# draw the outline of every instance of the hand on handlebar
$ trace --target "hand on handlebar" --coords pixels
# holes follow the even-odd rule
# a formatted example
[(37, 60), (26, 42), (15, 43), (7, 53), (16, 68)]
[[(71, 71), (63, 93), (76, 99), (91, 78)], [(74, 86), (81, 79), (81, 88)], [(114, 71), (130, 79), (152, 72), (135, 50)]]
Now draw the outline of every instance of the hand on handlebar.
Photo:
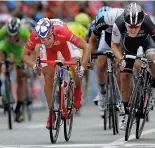
[(122, 57), (119, 62), (118, 64), (121, 72), (122, 70), (123, 72), (125, 65), (126, 67), (126, 60), (125, 62), (124, 57)]
[(79, 77), (83, 77), (85, 69), (83, 66), (80, 66), (78, 69), (78, 65), (75, 69), (75, 70), (77, 73)]
[(41, 74), (42, 69), (42, 65), (40, 64), (35, 64), (33, 67), (34, 73), (40, 76)]

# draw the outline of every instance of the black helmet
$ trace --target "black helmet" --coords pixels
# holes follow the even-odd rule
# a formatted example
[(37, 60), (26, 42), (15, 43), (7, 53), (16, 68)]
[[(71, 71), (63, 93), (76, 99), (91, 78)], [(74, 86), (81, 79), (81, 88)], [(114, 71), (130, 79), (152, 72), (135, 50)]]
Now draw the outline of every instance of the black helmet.
[(139, 4), (135, 3), (132, 3), (130, 4), (125, 8), (124, 13), (124, 21), (129, 24), (135, 26), (138, 24), (142, 23), (144, 19), (144, 12), (142, 8)]
[(16, 17), (11, 18), (7, 23), (6, 26), (8, 34), (12, 36), (16, 35), (19, 31), (20, 30), (21, 22), (20, 24), (20, 19)]

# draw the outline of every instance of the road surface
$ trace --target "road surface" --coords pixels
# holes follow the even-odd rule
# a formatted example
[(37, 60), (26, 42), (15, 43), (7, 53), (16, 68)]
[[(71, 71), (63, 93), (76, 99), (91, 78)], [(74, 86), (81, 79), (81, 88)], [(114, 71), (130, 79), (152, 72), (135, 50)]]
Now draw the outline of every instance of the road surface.
[(24, 148), (80, 148), (131, 148), (148, 148), (150, 147), (155, 148), (155, 113), (153, 110), (150, 115), (150, 122), (146, 124), (143, 133), (142, 137), (136, 141), (134, 132), (135, 130), (131, 133), (130, 140), (127, 142), (124, 141), (124, 132), (122, 131), (117, 135), (113, 135), (111, 130), (104, 131), (103, 128), (102, 120), (99, 116), (98, 108), (93, 105), (85, 105), (81, 111), (80, 116), (75, 116), (74, 121), (73, 129), (71, 138), (69, 142), (65, 142), (63, 134), (63, 125), (61, 128), (58, 139), (56, 144), (52, 144), (50, 141), (49, 132), (45, 127), (45, 123), (47, 114), (47, 110), (35, 110), (33, 113), (33, 118), (32, 122), (26, 121), (23, 123), (17, 124), (19, 123), (13, 123), (13, 130), (8, 130), (7, 125), (7, 118), (1, 112), (0, 117), (0, 148), (19, 148), (17, 147)]

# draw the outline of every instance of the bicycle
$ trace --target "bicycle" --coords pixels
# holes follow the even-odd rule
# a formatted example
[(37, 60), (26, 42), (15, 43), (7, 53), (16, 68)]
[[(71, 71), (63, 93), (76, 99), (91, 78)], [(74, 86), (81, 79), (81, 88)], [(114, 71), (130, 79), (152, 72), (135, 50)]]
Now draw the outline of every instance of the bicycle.
[(8, 114), (8, 126), (10, 130), (13, 128), (12, 125), (12, 117), (13, 105), (14, 101), (12, 96), (11, 95), (11, 91), (10, 72), (11, 68), (10, 66), (14, 63), (8, 60), (4, 60), (6, 61), (2, 61), (0, 62), (1, 68), (2, 71), (2, 65), (5, 65), (5, 71), (4, 86), (5, 84), (4, 92), (1, 92), (3, 105), (4, 110), (4, 114), (6, 111)]
[(106, 85), (107, 99), (105, 103), (106, 103), (106, 109), (104, 111), (104, 130), (108, 129), (107, 128), (107, 121), (109, 117), (109, 129), (113, 128), (113, 133), (115, 136), (118, 132), (119, 134), (118, 125), (118, 110), (116, 106), (118, 102), (121, 98), (121, 96), (117, 82), (117, 80), (115, 76), (115, 72), (113, 63), (114, 59), (114, 56), (112, 51), (108, 51), (108, 50), (104, 52), (100, 51), (98, 51), (94, 53), (92, 53), (92, 58), (94, 59), (98, 56), (107, 56), (107, 74)]
[[(130, 97), (129, 106), (129, 114), (128, 118), (127, 123), (125, 134), (125, 141), (128, 141), (131, 131), (132, 127), (134, 121), (136, 121), (136, 139), (139, 139), (141, 135), (144, 128), (145, 122), (149, 113), (153, 108), (152, 106), (149, 106), (149, 104), (151, 92), (152, 77), (149, 68), (148, 63), (155, 63), (155, 59), (154, 61), (150, 60), (148, 60), (145, 58), (132, 55), (125, 55), (125, 58), (137, 59), (141, 61), (142, 63), (142, 64), (138, 73), (136, 83), (133, 89)], [(141, 121), (142, 119), (142, 123)]]
[[(80, 65), (80, 61), (81, 60), (77, 59), (77, 62), (64, 61), (60, 60), (51, 61), (49, 60), (40, 60), (40, 57), (38, 57), (37, 60), (37, 64), (46, 63), (56, 66), (56, 74), (53, 86), (52, 99), (52, 103), (50, 111), (50, 115), (51, 119), (50, 124), (51, 122), (50, 129), (50, 139), (52, 143), (56, 143), (59, 133), (60, 126), (62, 125), (61, 121), (64, 122), (64, 137), (66, 141), (70, 141), (69, 140), (71, 136), (73, 120), (74, 106), (74, 95), (73, 97), (74, 91), (74, 82), (69, 70), (70, 70), (70, 65), (78, 65), (77, 68), (79, 69)], [(54, 116), (53, 116), (54, 114), (56, 118), (54, 122)], [(53, 122), (55, 123), (53, 127)]]
[(33, 82), (34, 76), (32, 75), (34, 75), (32, 70), (28, 68), (28, 67), (24, 65), (24, 68), (23, 68), (27, 76), (26, 77), (26, 81), (25, 79), (26, 83), (25, 97), (24, 102), (24, 107), (23, 111), (24, 110), (26, 109), (27, 117), (28, 121), (31, 121), (32, 119), (32, 110), (33, 96), (33, 90), (32, 92), (33, 86)]

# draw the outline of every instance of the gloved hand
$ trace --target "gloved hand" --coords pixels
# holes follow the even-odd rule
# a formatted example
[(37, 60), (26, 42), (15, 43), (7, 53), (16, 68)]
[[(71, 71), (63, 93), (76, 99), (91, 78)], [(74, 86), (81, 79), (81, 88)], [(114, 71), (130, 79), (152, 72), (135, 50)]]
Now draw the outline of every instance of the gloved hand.
[(37, 65), (39, 64), (34, 64), (33, 69), (35, 74), (40, 75), (41, 75), (42, 65), (41, 64)]
[(77, 67), (75, 69), (79, 76), (79, 77), (83, 77), (85, 69), (83, 66), (82, 67), (81, 65), (79, 70)]
[(123, 71), (125, 66), (126, 66), (126, 60), (125, 62), (124, 57), (122, 57), (119, 62), (119, 65), (120, 71)]

